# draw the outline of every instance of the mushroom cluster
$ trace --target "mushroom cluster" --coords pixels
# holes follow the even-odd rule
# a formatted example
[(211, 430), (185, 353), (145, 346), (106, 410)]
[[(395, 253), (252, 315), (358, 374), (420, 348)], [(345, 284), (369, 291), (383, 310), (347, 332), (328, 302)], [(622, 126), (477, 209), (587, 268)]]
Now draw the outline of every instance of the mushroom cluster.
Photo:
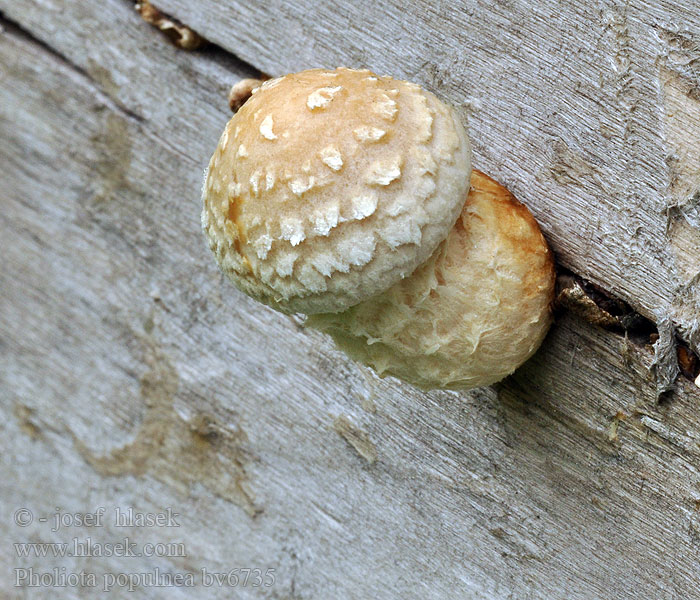
[(537, 349), (550, 325), (554, 278), (553, 257), (533, 217), (504, 187), (471, 168), (469, 139), (455, 111), (418, 85), (363, 71), (339, 68), (335, 70), (314, 69), (269, 80), (256, 87), (246, 80), (240, 87), (250, 99), (233, 97), (230, 104), (241, 107), (227, 124), (210, 162), (204, 181), (202, 226), (222, 271), (246, 294), (282, 312), (307, 314), (307, 325), (326, 331), (348, 355), (374, 368), (380, 375), (391, 374), (423, 388), (465, 388), (487, 385), (511, 373)]

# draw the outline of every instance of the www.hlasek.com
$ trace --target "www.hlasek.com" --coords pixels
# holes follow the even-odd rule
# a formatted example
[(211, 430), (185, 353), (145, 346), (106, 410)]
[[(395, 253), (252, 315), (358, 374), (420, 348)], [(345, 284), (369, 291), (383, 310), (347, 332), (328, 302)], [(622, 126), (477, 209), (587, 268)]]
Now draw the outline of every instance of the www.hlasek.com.
[(127, 572), (99, 574), (83, 570), (78, 572), (69, 571), (64, 567), (55, 567), (49, 571), (37, 571), (32, 568), (14, 568), (15, 587), (40, 588), (65, 588), (69, 587), (100, 588), (106, 592), (120, 588), (132, 592), (140, 588), (173, 587), (194, 587), (198, 585), (205, 587), (272, 587), (275, 582), (275, 569), (241, 568), (232, 569), (227, 572), (217, 572), (202, 568), (196, 573), (163, 571), (157, 568), (147, 572)]
[(83, 539), (75, 537), (71, 542), (30, 542), (14, 543), (15, 553), (19, 558), (75, 557), (187, 557), (185, 544), (181, 542), (153, 543), (147, 543), (140, 545), (126, 537), (118, 542), (98, 542), (89, 537)]

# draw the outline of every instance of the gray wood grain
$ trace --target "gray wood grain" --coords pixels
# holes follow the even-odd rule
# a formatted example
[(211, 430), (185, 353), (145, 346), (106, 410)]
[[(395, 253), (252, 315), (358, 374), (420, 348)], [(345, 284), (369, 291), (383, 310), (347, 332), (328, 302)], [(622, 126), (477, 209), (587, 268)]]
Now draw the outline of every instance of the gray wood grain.
[[(1, 0), (0, 9), (27, 32), (7, 26), (0, 37), (0, 130), (2, 267), (0, 271), (0, 492), (3, 572), (23, 567), (104, 573), (225, 571), (243, 567), (274, 568), (277, 579), (273, 587), (139, 588), (139, 597), (196, 598), (694, 598), (700, 581), (700, 421), (698, 388), (682, 378), (668, 402), (657, 404), (651, 350), (563, 313), (539, 353), (514, 376), (497, 386), (468, 393), (420, 392), (393, 379), (381, 380), (337, 353), (327, 339), (239, 294), (220, 276), (201, 236), (198, 219), (201, 172), (227, 119), (226, 92), (231, 80), (252, 74), (246, 67), (215, 47), (189, 54), (173, 48), (123, 1), (14, 3)], [(576, 96), (573, 73), (604, 68), (572, 51), (593, 38), (604, 49), (624, 42), (594, 19), (574, 36), (573, 24), (595, 16), (596, 7), (564, 7), (561, 17), (534, 10), (518, 34), (511, 32), (512, 4), (479, 8), (479, 48), (508, 70), (483, 74), (464, 66), (490, 95), (475, 91), (470, 123), (479, 160), (534, 209), (563, 261), (650, 310), (666, 302), (686, 311), (672, 279), (698, 267), (689, 245), (697, 242), (689, 194), (694, 188), (692, 161), (694, 115), (692, 66), (684, 63), (693, 46), (661, 37), (625, 42), (631, 57), (653, 42), (667, 48), (667, 84), (648, 99), (642, 74), (631, 75), (631, 96), (637, 103), (624, 125), (618, 105)], [(351, 59), (360, 42), (354, 21), (320, 19), (336, 9), (321, 5), (303, 19), (278, 21), (276, 42), (252, 19), (259, 6), (218, 8), (203, 1), (199, 32), (229, 48), (266, 71), (296, 69), (309, 60)], [(152, 513), (170, 507), (181, 515), (178, 528), (75, 528), (52, 533), (46, 522), (16, 527), (11, 515), (25, 505), (38, 516), (122, 506)], [(19, 558), (11, 543), (85, 539), (115, 543), (128, 534), (136, 543), (184, 542), (187, 557)], [(391, 41), (405, 39), (406, 21), (386, 17), (377, 68), (424, 81), (454, 101), (463, 101), (461, 80), (412, 67), (417, 49), (407, 43), (402, 67)], [(413, 37), (423, 53), (443, 53), (441, 65), (472, 64), (454, 44), (463, 14), (448, 5), (403, 18), (431, 26), (436, 38)], [(89, 593), (75, 588), (21, 590), (3, 576), (0, 593), (11, 598), (83, 598)], [(670, 192), (656, 173), (643, 180), (641, 158), (665, 164), (667, 153), (679, 174)], [(545, 72), (558, 100), (527, 83), (526, 52)], [(575, 112), (613, 127), (611, 138), (584, 136)], [(670, 30), (685, 9), (667, 7), (656, 19)], [(661, 9), (643, 7), (627, 17), (630, 29), (647, 27), (639, 17)], [(546, 116), (527, 102), (533, 96), (564, 111)], [(539, 32), (540, 54), (525, 43), (527, 27)], [(519, 92), (524, 116), (516, 125), (509, 120)], [(612, 239), (629, 227), (640, 226), (636, 237)], [(183, 20), (190, 16), (182, 5), (169, 5)], [(670, 235), (685, 245), (673, 251), (666, 234)], [(663, 132), (663, 152), (650, 144)], [(616, 149), (633, 152), (622, 165)], [(676, 108), (664, 118), (661, 100)], [(344, 39), (331, 33), (342, 26), (349, 28)], [(136, 597), (120, 587), (113, 597)], [(600, 88), (613, 95), (611, 80)]]

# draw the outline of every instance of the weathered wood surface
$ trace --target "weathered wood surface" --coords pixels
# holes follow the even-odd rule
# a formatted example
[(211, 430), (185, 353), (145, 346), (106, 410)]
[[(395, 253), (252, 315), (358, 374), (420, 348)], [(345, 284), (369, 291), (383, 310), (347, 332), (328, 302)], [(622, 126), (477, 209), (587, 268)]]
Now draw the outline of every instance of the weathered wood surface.
[[(275, 568), (274, 587), (140, 588), (138, 598), (695, 598), (700, 586), (700, 392), (685, 378), (664, 404), (657, 404), (651, 350), (564, 313), (535, 358), (502, 385), (469, 393), (423, 393), (392, 380), (380, 380), (336, 352), (328, 340), (240, 295), (220, 277), (200, 235), (198, 219), (201, 172), (227, 118), (226, 87), (252, 71), (221, 49), (180, 52), (136, 16), (130, 2), (0, 2), (8, 21), (0, 38), (0, 143), (1, 187), (0, 354), (2, 536), (0, 594), (12, 598), (82, 598), (91, 593), (76, 588), (15, 588), (13, 568), (31, 566), (40, 573), (56, 567), (105, 573), (226, 571), (242, 567)], [(563, 264), (612, 290), (648, 315), (660, 308), (691, 331), (698, 264), (697, 212), (692, 200), (698, 189), (697, 5), (619, 8), (614, 4), (520, 5), (419, 8), (415, 18), (388, 5), (350, 9), (347, 18), (334, 5), (258, 5), (166, 0), (161, 4), (212, 40), (269, 73), (318, 64), (361, 64), (421, 81), (456, 103), (468, 101), (477, 164), (507, 183), (536, 213)], [(49, 522), (16, 527), (12, 514), (23, 506), (40, 515), (90, 511), (102, 505), (153, 513), (168, 507), (181, 514), (179, 528), (80, 528), (51, 532)], [(17, 558), (12, 542), (68, 542), (74, 537), (112, 544), (127, 535), (137, 543), (184, 542), (187, 557)], [(387, 16), (362, 34), (359, 16), (379, 11)], [(136, 597), (121, 587), (113, 597)]]

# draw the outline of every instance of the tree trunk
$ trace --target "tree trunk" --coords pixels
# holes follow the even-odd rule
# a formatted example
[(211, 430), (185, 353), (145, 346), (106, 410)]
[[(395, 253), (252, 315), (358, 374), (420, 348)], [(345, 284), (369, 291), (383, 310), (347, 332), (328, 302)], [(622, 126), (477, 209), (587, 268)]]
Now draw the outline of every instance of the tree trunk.
[[(83, 598), (108, 586), (118, 598), (433, 599), (700, 598), (700, 390), (695, 384), (700, 346), (700, 3), (588, 2), (371, 2), (163, 0), (155, 6), (208, 41), (192, 53), (178, 48), (123, 0), (0, 1), (0, 146), (3, 266), (0, 271), (0, 404), (3, 411), (0, 498), (3, 513), (0, 594), (9, 598)], [(557, 257), (564, 292), (554, 327), (536, 357), (499, 385), (469, 392), (422, 392), (391, 378), (381, 379), (338, 352), (328, 338), (248, 299), (222, 278), (201, 234), (199, 222), (201, 175), (228, 118), (227, 91), (242, 77), (337, 65), (361, 67), (415, 81), (461, 109), (468, 122), (476, 167), (503, 183), (534, 212)], [(127, 536), (138, 556), (35, 556), (25, 542), (77, 543), (118, 544)], [(163, 514), (148, 524), (136, 515)], [(47, 574), (30, 590), (31, 575)]]

